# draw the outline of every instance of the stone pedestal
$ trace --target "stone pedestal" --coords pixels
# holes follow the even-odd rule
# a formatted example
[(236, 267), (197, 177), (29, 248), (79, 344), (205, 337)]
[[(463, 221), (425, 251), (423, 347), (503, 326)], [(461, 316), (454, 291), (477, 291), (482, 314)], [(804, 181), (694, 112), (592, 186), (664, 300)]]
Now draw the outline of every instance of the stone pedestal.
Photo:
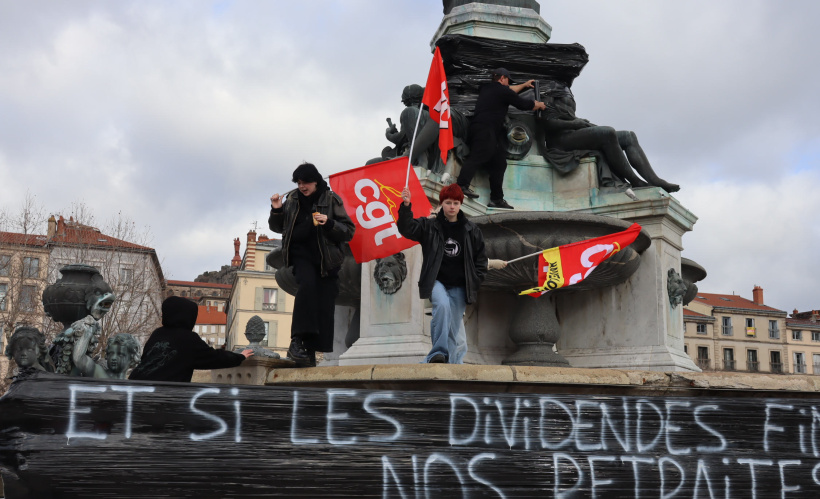
[[(465, 364), (565, 365), (561, 355), (574, 367), (609, 367), (665, 371), (699, 371), (683, 350), (682, 305), (671, 306), (667, 291), (667, 271), (681, 272), (682, 234), (692, 229), (697, 218), (662, 189), (653, 187), (633, 189), (636, 200), (622, 189), (599, 186), (597, 167), (594, 158), (583, 158), (575, 170), (563, 175), (543, 158), (543, 136), (533, 118), (519, 113), (515, 118), (534, 131), (532, 149), (509, 160), (504, 182), (505, 199), (519, 211), (536, 212), (531, 224), (541, 224), (551, 211), (601, 215), (641, 224), (652, 241), (639, 257), (634, 252), (632, 274), (594, 289), (563, 290), (545, 298), (516, 297), (517, 289), (484, 286), (476, 303), (467, 307), (465, 318), (468, 346)], [(362, 267), (361, 306), (361, 336), (351, 348), (339, 357), (339, 365), (420, 362), (430, 349), (429, 324), (416, 288), (422, 254), (417, 246), (406, 252), (409, 273), (401, 290), (394, 295), (383, 295), (372, 280), (373, 262)], [(551, 28), (534, 8), (470, 3), (452, 7), (433, 36), (433, 44), (443, 35), (456, 34), (541, 44), (550, 40)], [(471, 185), (480, 196), (477, 200), (465, 199), (461, 209), (470, 217), (488, 215), (504, 219), (503, 210), (488, 208), (489, 184), (486, 172), (478, 172)], [(453, 182), (460, 169), (452, 154), (442, 174), (415, 169), (428, 196), (436, 204), (441, 187)], [(505, 242), (522, 236), (513, 232), (494, 236)], [(543, 238), (535, 243), (540, 250), (548, 248)], [(555, 230), (573, 233), (573, 227), (564, 227)], [(503, 248), (492, 258), (503, 258)], [(554, 341), (559, 355), (551, 348)], [(532, 274), (532, 286), (538, 277)]]
[(545, 43), (550, 40), (552, 28), (539, 14), (532, 9), (528, 8), (476, 3), (472, 3), (454, 7), (449, 14), (444, 16), (431, 41), (431, 49), (435, 50), (435, 42), (442, 36), (449, 34), (456, 34), (534, 43)]
[(404, 251), (407, 265), (407, 277), (398, 291), (393, 294), (386, 294), (380, 290), (373, 278), (375, 261), (362, 264), (360, 327), (360, 337), (350, 349), (339, 357), (338, 364), (342, 366), (363, 364), (382, 363), (396, 364), (421, 362), (430, 350), (429, 318), (425, 314), (425, 300), (420, 299), (417, 284), (421, 266), (421, 251), (419, 245)]
[(697, 218), (675, 199), (659, 188), (634, 189), (638, 201), (615, 202), (621, 198), (613, 194), (599, 197), (595, 206), (579, 211), (615, 217), (638, 223), (650, 234), (652, 241), (650, 248), (642, 254), (639, 270), (624, 284), (607, 288), (563, 295), (558, 300), (558, 311), (563, 332), (558, 348), (574, 367), (604, 367), (667, 371), (700, 371), (683, 349), (683, 305), (671, 306), (667, 289), (667, 272), (671, 268), (680, 273), (680, 254), (683, 248), (681, 238), (685, 232), (691, 230)]
[(247, 359), (238, 367), (212, 370), (210, 382), (217, 383), (235, 385), (264, 385), (268, 375), (273, 369), (290, 368), (295, 368), (295, 362), (285, 359), (277, 359), (253, 356)]

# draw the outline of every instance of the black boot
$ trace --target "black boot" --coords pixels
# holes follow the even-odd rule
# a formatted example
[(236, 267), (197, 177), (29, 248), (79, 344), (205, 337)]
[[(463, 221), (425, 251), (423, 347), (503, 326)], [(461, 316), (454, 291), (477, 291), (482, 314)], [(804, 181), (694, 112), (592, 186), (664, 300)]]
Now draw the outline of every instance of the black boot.
[(465, 196), (472, 199), (476, 199), (480, 196), (475, 192), (468, 186), (459, 185), (464, 195)]
[(305, 347), (303, 339), (300, 337), (293, 337), (287, 353), (289, 358), (299, 365), (306, 365), (310, 360), (309, 354)]

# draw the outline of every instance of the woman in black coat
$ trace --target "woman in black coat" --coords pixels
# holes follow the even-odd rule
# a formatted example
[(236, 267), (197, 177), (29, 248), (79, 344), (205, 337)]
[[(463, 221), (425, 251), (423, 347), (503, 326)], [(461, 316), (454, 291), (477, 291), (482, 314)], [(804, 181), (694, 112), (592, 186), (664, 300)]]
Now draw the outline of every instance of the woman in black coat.
[(329, 352), (333, 349), (335, 300), (338, 294), (338, 273), (344, 259), (343, 245), (352, 239), (356, 227), (345, 211), (340, 197), (332, 192), (314, 165), (305, 162), (294, 170), (292, 179), (297, 185), (297, 189), (285, 195), (275, 194), (271, 196), (270, 229), (282, 234), (282, 250), (286, 265), (293, 267), (294, 275), (299, 286), (295, 299), (288, 356), (300, 366), (315, 366), (315, 351)]

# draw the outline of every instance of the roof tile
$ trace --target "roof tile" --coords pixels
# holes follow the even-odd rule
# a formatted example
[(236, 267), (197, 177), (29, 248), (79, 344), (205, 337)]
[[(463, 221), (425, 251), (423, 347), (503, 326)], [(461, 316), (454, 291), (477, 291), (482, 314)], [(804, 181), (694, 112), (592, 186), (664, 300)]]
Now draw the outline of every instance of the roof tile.
[(727, 294), (723, 294), (703, 293), (699, 292), (694, 300), (714, 307), (731, 308), (763, 311), (780, 312), (785, 313), (784, 311), (764, 305), (759, 305), (750, 300), (737, 295)]

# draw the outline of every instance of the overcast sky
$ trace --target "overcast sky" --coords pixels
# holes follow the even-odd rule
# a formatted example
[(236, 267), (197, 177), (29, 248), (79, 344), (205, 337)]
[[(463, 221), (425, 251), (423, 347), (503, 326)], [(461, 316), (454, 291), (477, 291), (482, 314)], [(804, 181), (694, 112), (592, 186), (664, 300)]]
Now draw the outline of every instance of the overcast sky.
[[(303, 160), (314, 162), (324, 175), (360, 166), (384, 148), (385, 117), (398, 121), (401, 89), (408, 83), (424, 84), (431, 59), (429, 43), (443, 16), (440, 0), (196, 1), (0, 1), (0, 207), (14, 210), (29, 191), (51, 213), (69, 216), (71, 203), (84, 201), (102, 222), (120, 211), (151, 232), (167, 278), (187, 280), (231, 262), (233, 237), (244, 239), (255, 221), (265, 233), (270, 194), (291, 189), (290, 172)], [(820, 234), (820, 196), (812, 193), (820, 176), (820, 109), (817, 28), (820, 1), (692, 0), (674, 2), (651, 0), (541, 0), (541, 15), (553, 28), (552, 42), (584, 44), (591, 59), (573, 86), (580, 117), (636, 133), (659, 175), (683, 187), (675, 197), (699, 218), (693, 232), (684, 235), (684, 255), (705, 267), (709, 274), (700, 291), (738, 294), (750, 298), (753, 285), (764, 287), (766, 304), (783, 310), (820, 308), (818, 293)]]

